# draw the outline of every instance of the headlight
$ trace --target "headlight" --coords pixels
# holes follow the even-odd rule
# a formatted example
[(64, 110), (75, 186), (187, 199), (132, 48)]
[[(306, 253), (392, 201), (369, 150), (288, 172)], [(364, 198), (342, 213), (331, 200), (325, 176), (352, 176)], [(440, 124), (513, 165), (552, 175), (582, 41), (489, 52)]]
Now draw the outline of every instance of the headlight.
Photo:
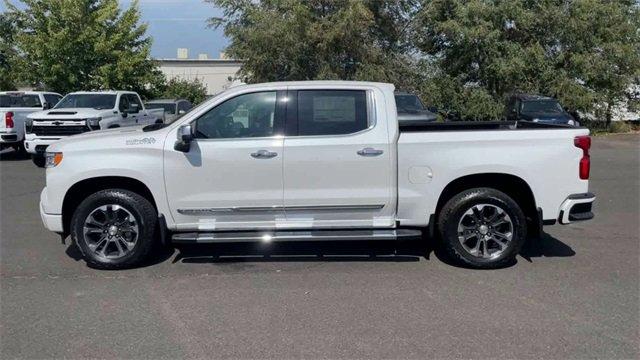
[(46, 160), (45, 164), (45, 168), (50, 168), (55, 167), (60, 164), (63, 159), (63, 153), (61, 152), (45, 152), (45, 160)]
[(532, 121), (537, 123), (538, 122), (541, 120), (537, 118), (534, 118)]
[(26, 133), (30, 133), (32, 132), (33, 120), (29, 119), (25, 120), (25, 131)]
[(101, 117), (98, 117), (94, 118), (90, 118), (86, 119), (86, 123), (89, 128), (93, 130), (96, 130), (100, 128), (100, 124), (99, 123), (102, 119)]

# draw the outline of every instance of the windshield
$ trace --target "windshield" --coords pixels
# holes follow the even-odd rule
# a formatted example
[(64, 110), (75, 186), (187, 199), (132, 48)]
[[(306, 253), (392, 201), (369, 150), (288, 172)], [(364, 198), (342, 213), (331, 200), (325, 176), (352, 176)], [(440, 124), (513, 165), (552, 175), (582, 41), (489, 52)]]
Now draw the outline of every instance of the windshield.
[(553, 114), (563, 113), (564, 111), (561, 106), (557, 101), (553, 100), (543, 100), (541, 101), (526, 101), (522, 103), (521, 113), (555, 113)]
[(171, 114), (171, 115), (175, 114), (176, 105), (172, 103), (149, 103), (145, 105), (147, 109), (164, 109), (165, 114)]
[(115, 108), (116, 98), (116, 94), (69, 94), (62, 99), (54, 108), (56, 109), (69, 108), (92, 108), (97, 110), (106, 109), (111, 109)]
[(14, 94), (2, 94), (0, 97), (0, 108), (35, 108), (42, 107), (40, 100), (38, 95)]
[(395, 99), (398, 112), (414, 112), (424, 110), (424, 107), (417, 95), (395, 95)]

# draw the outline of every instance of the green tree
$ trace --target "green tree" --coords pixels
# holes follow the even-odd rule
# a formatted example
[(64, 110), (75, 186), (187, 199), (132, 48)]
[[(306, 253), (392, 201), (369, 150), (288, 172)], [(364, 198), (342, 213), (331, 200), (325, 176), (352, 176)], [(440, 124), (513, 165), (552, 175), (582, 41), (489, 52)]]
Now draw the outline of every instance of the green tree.
[[(611, 107), (625, 97), (627, 91), (640, 70), (640, 25), (637, 2), (633, 1), (577, 0), (573, 1), (553, 0), (536, 1), (520, 0), (507, 1), (495, 0), (423, 0), (415, 25), (416, 45), (432, 62), (437, 71), (423, 87), (423, 93), (433, 98), (443, 106), (455, 106), (457, 111), (476, 118), (499, 116), (499, 108), (507, 94), (518, 91), (544, 94), (558, 98), (569, 109), (590, 112), (603, 109), (609, 122), (611, 118)], [(479, 98), (490, 102), (490, 106), (480, 106)], [(445, 84), (444, 88), (435, 87), (433, 83)], [(476, 96), (463, 96), (474, 91)]]
[(5, 1), (9, 13), (17, 19), (21, 31), (15, 38), (17, 46), (21, 54), (20, 67), (24, 79), (36, 85), (63, 93), (80, 90), (107, 89), (138, 90), (143, 96), (164, 79), (154, 62), (150, 58), (151, 39), (145, 35), (147, 25), (139, 23), (140, 17), (136, 0), (128, 9), (121, 11), (117, 0), (22, 0), (24, 6), (20, 8)]
[(5, 13), (1, 13), (0, 16), (0, 91), (5, 90), (15, 90), (17, 81), (16, 76), (15, 69), (13, 65), (17, 58), (14, 37), (17, 31), (14, 21)]
[(205, 85), (198, 79), (192, 81), (178, 78), (171, 78), (165, 85), (161, 95), (162, 97), (167, 98), (186, 99), (195, 105), (205, 101), (207, 94), (207, 90)]
[(415, 61), (408, 53), (410, 46), (408, 39), (409, 22), (415, 7), (414, 0), (391, 0), (387, 1), (367, 0), (269, 0), (257, 1), (235, 0), (206, 0), (224, 10), (224, 17), (209, 19), (212, 27), (223, 27), (225, 34), (232, 42), (226, 51), (230, 56), (244, 61), (240, 74), (243, 81), (251, 83), (269, 81), (293, 80), (332, 79), (382, 81), (392, 82), (404, 88), (414, 88), (419, 78), (415, 72)]

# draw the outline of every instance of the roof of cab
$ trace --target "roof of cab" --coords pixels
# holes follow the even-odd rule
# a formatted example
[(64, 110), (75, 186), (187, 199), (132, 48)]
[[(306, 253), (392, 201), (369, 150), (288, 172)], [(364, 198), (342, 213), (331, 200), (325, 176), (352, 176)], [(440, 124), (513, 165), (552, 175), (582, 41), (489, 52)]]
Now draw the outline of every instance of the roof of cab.
[(149, 104), (160, 103), (175, 103), (181, 101), (187, 101), (184, 99), (153, 99), (155, 100), (146, 101), (145, 103)]
[(47, 94), (61, 95), (59, 93), (48, 91), (0, 91), (0, 95), (20, 95), (24, 94), (28, 95)]
[(547, 100), (555, 100), (554, 98), (546, 96), (531, 94), (515, 94), (511, 96), (522, 101), (528, 101)]
[(394, 85), (390, 83), (374, 82), (357, 81), (335, 80), (310, 80), (308, 81), (294, 81), (274, 82), (251, 84), (245, 84), (234, 87), (232, 89), (245, 88), (259, 88), (273, 86), (315, 86), (313, 87), (324, 86), (328, 87), (337, 86), (370, 86), (382, 88), (391, 88), (391, 90), (395, 89)]
[(133, 91), (113, 90), (101, 90), (97, 91), (82, 91), (72, 92), (68, 94), (101, 94), (116, 95), (120, 93), (121, 94), (137, 94), (137, 93)]

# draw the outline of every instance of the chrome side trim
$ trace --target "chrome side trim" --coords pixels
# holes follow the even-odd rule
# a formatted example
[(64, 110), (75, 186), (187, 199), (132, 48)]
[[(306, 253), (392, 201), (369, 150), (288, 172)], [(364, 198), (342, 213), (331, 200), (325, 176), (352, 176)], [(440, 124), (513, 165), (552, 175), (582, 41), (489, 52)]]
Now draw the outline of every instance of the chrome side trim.
[(178, 209), (177, 212), (184, 215), (203, 215), (221, 213), (253, 212), (287, 211), (341, 211), (350, 210), (354, 211), (365, 210), (376, 210), (384, 208), (384, 204), (377, 204), (375, 205), (330, 205), (308, 206), (277, 206), (279, 205), (268, 207), (231, 207), (209, 208), (185, 209)]
[(264, 242), (281, 241), (338, 241), (343, 240), (347, 241), (360, 240), (394, 240), (400, 238), (413, 238), (422, 236), (422, 231), (415, 229), (380, 229), (364, 230), (356, 229), (352, 230), (345, 229), (341, 230), (310, 230), (276, 231), (248, 231), (226, 232), (207, 232), (177, 233), (172, 236), (172, 242), (177, 243), (214, 243), (237, 242), (251, 242), (260, 241)]
[(330, 205), (308, 206), (285, 206), (284, 209), (286, 211), (329, 211), (352, 210), (356, 211), (359, 210), (376, 210), (381, 209), (386, 205), (382, 204), (376, 204), (372, 205)]

